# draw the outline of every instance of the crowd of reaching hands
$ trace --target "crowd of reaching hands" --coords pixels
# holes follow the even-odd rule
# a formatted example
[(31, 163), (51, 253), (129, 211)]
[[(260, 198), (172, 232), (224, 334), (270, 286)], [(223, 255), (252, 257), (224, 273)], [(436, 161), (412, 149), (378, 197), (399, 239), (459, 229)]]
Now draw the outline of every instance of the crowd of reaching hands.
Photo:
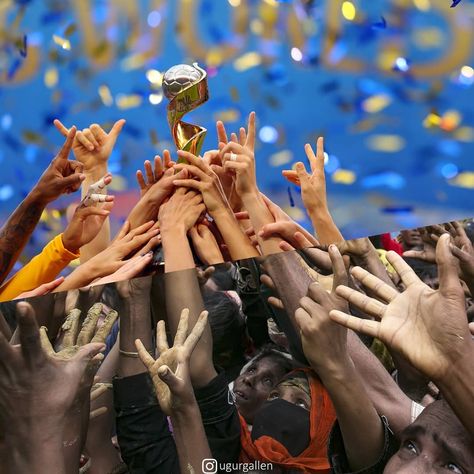
[[(274, 472), (297, 473), (474, 473), (474, 346), (473, 337), (474, 247), (464, 222), (455, 222), (401, 233), (397, 242), (388, 235), (345, 241), (331, 217), (326, 197), (323, 139), (318, 139), (316, 153), (309, 144), (305, 148), (310, 170), (300, 163), (282, 175), (301, 189), (302, 200), (314, 227), (314, 235), (300, 226), (258, 189), (255, 158), (256, 124), (253, 112), (246, 127), (228, 136), (223, 123), (217, 122), (218, 147), (199, 157), (180, 151), (176, 163), (167, 151), (136, 173), (141, 196), (112, 241), (109, 220), (115, 201), (106, 191), (113, 178), (106, 165), (125, 121), (118, 121), (108, 134), (97, 124), (81, 131), (54, 122), (67, 141), (32, 190), (1, 228), (0, 240), (0, 384), (0, 473), (202, 473), (210, 459), (216, 459), (218, 472), (226, 472), (225, 462), (235, 472)], [(64, 231), (12, 277), (11, 272), (47, 205), (63, 195), (81, 191), (81, 199)], [(68, 275), (57, 277), (77, 258), (81, 263)]]

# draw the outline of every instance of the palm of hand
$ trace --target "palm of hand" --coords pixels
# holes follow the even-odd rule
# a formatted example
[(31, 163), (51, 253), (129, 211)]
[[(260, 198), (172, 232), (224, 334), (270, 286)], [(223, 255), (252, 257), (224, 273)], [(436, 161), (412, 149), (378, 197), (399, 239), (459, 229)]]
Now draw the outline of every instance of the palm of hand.
[[(459, 315), (464, 315), (464, 310), (456, 299), (450, 299), (421, 282), (409, 286), (406, 291), (397, 296), (387, 307), (381, 321), (379, 336), (381, 340), (402, 353), (413, 365), (433, 379), (437, 379), (447, 373), (457, 358), (457, 348), (460, 344), (464, 344), (465, 329), (462, 324), (457, 324), (460, 320)], [(446, 348), (451, 349), (447, 353)]]
[(158, 373), (159, 368), (164, 365), (168, 366), (171, 371), (179, 378), (182, 371), (182, 365), (186, 358), (185, 355), (183, 346), (174, 346), (162, 352), (159, 358), (154, 362), (152, 367), (149, 369), (158, 399), (161, 407), (164, 413), (169, 415), (177, 408), (176, 405), (177, 402), (174, 398), (168, 386), (160, 377)]

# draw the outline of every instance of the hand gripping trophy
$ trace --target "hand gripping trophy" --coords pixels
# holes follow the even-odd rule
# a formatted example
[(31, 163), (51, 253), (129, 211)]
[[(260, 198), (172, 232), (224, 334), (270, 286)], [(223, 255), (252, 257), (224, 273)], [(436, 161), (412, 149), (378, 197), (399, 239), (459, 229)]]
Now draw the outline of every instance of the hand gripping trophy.
[(163, 91), (165, 95), (170, 101), (167, 110), (167, 116), (173, 138), (176, 145), (179, 150), (189, 151), (198, 157), (201, 150), (207, 131), (205, 128), (181, 121), (185, 114), (195, 109), (207, 101), (209, 97), (207, 81), (207, 73), (196, 64), (195, 62), (193, 66), (183, 64), (174, 66), (165, 73), (163, 79)]

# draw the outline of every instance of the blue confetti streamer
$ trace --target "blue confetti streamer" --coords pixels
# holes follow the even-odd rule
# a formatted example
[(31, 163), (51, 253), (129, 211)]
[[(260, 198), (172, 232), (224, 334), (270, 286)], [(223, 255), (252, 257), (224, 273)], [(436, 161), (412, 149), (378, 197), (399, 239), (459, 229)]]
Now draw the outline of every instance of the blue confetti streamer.
[(461, 0), (453, 0), (452, 4), (451, 4), (450, 8), (454, 8), (455, 7), (459, 4), (460, 4)]
[(292, 187), (288, 186), (287, 190), (290, 203), (291, 208), (292, 207), (295, 207), (295, 204), (294, 199), (292, 195), (291, 188)]

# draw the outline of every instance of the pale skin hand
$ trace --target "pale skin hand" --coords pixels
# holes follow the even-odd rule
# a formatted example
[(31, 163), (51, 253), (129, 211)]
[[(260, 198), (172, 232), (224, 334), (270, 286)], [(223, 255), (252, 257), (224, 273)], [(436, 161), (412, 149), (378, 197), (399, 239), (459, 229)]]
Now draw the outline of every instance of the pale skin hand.
[(224, 259), (214, 236), (208, 226), (201, 224), (191, 227), (189, 234), (192, 240), (194, 249), (197, 253), (201, 261), (206, 265), (212, 265), (224, 263)]
[(129, 222), (127, 221), (122, 228), (112, 243), (102, 252), (98, 254), (87, 262), (79, 267), (70, 275), (66, 279), (63, 283), (56, 291), (61, 291), (83, 287), (89, 284), (97, 278), (112, 274), (124, 266), (127, 262), (125, 258), (133, 252), (135, 252), (159, 234), (159, 230), (154, 227), (155, 222), (151, 221), (131, 231)]
[(157, 324), (156, 349), (159, 356), (157, 360), (153, 359), (139, 339), (135, 341), (136, 347), (140, 358), (150, 374), (154, 384), (155, 390), (160, 406), (164, 413), (170, 416), (186, 408), (187, 403), (196, 403), (190, 380), (189, 367), (189, 359), (207, 324), (207, 312), (203, 310), (192, 330), (188, 336), (188, 325), (189, 309), (183, 309), (172, 347), (168, 347), (165, 324), (163, 320)]
[(359, 267), (354, 267), (351, 274), (374, 293), (383, 303), (344, 286), (337, 287), (337, 294), (369, 314), (381, 321), (363, 320), (339, 311), (331, 311), (330, 315), (333, 320), (351, 329), (376, 337), (402, 355), (416, 368), (432, 380), (443, 379), (462, 357), (473, 348), (465, 311), (465, 303), (463, 290), (457, 274), (456, 262), (450, 251), (449, 244), (450, 235), (443, 235), (439, 240), (436, 250), (436, 254), (439, 272), (439, 290), (433, 290), (423, 283), (401, 257), (394, 252), (388, 252), (387, 257), (405, 285), (407, 290), (401, 293)]
[(64, 281), (64, 277), (60, 277), (52, 281), (41, 285), (33, 290), (22, 293), (14, 299), (21, 299), (28, 298), (45, 295), (51, 292), (60, 285)]
[[(97, 124), (92, 124), (90, 127), (78, 132), (75, 138), (72, 148), (77, 161), (83, 164), (85, 173), (93, 170), (95, 167), (106, 166), (111, 153), (125, 123), (124, 119), (116, 121), (109, 133), (107, 133)], [(54, 124), (58, 130), (64, 137), (70, 132), (59, 120), (55, 120)]]
[(307, 172), (304, 164), (300, 162), (296, 164), (296, 171), (283, 171), (283, 175), (291, 182), (301, 186), (302, 199), (312, 221), (314, 227), (322, 244), (336, 243), (343, 240), (342, 235), (333, 221), (329, 211), (327, 202), (326, 183), (324, 167), (324, 140), (321, 136), (317, 142), (317, 148), (316, 155), (310, 144), (305, 144), (305, 151), (311, 166), (311, 173)]
[[(226, 172), (234, 173), (235, 177), (235, 188), (241, 199), (243, 195), (257, 193), (257, 189), (255, 162), (255, 157), (254, 153), (256, 133), (255, 114), (253, 111), (249, 117), (248, 130), (247, 134), (244, 129), (241, 129), (241, 138), (240, 143), (232, 141), (226, 144), (220, 142), (219, 147), (222, 158), (223, 167)], [(235, 160), (231, 160), (232, 153), (236, 155)]]
[(166, 170), (173, 167), (174, 163), (171, 159), (170, 151), (164, 149), (163, 156), (163, 160), (158, 154), (154, 158), (154, 165), (148, 159), (144, 163), (145, 175), (141, 170), (137, 170), (136, 176), (142, 198), (150, 188), (162, 178)]

